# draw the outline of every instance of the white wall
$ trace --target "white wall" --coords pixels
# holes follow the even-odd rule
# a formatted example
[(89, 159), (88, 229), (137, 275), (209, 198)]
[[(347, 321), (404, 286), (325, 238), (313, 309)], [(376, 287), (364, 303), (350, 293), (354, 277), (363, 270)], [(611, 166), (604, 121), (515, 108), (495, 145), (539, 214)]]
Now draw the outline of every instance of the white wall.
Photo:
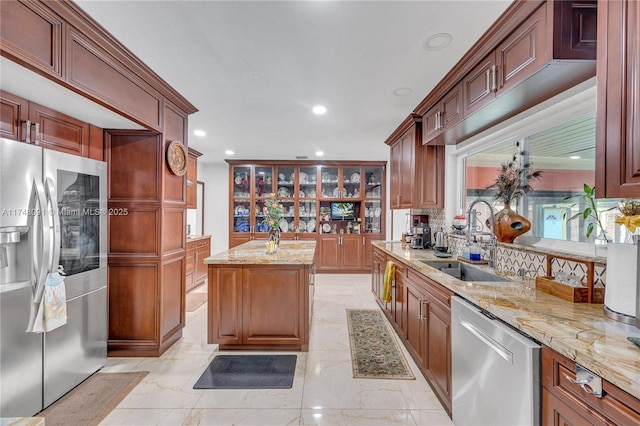
[(228, 230), (229, 226), (229, 204), (228, 163), (218, 164), (198, 163), (198, 180), (204, 182), (204, 227), (203, 234), (211, 235), (211, 254), (215, 254), (228, 249), (229, 234)]

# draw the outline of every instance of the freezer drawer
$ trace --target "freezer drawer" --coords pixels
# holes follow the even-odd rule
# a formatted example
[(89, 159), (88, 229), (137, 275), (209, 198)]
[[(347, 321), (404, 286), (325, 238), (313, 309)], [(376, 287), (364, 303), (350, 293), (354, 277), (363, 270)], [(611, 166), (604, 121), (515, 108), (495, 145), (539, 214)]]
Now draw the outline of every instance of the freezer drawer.
[(540, 425), (540, 345), (519, 333), (501, 321), (457, 296), (452, 298), (452, 415), (454, 425), (510, 425)]
[(44, 353), (44, 407), (47, 407), (105, 365), (107, 350), (107, 303), (106, 286), (98, 290), (67, 302), (68, 321), (66, 325), (45, 334)]

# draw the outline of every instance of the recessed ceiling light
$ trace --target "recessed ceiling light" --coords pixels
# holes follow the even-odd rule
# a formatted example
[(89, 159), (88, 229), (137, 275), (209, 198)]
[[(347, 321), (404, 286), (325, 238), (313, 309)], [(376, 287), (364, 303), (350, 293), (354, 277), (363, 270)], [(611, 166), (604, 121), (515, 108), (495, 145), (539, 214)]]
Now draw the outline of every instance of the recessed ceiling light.
[(405, 97), (411, 94), (412, 93), (412, 89), (407, 87), (404, 87), (396, 89), (393, 92), (394, 95), (398, 97)]
[(423, 46), (426, 50), (430, 51), (434, 51), (439, 50), (444, 48), (450, 44), (452, 40), (452, 36), (447, 33), (439, 33), (433, 35), (429, 37), (424, 41)]
[(321, 115), (325, 114), (327, 110), (326, 107), (325, 107), (321, 105), (315, 105), (312, 110), (314, 114)]
[(225, 150), (225, 154), (228, 155), (234, 155), (234, 151), (232, 150)]
[(204, 130), (196, 129), (193, 133), (195, 136), (202, 137), (206, 136), (206, 132)]
[(322, 151), (316, 151), (315, 155), (319, 157), (322, 156), (324, 156), (324, 152)]
[(573, 155), (568, 158), (575, 160), (575, 159), (579, 159), (582, 158), (578, 155)]

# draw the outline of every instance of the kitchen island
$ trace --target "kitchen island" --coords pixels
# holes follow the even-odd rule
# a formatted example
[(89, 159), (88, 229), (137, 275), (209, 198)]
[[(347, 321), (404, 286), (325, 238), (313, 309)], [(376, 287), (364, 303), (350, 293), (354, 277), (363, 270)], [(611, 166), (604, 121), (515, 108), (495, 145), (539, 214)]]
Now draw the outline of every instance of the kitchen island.
[(278, 253), (266, 255), (265, 241), (251, 241), (204, 259), (208, 269), (208, 342), (219, 346), (223, 350), (235, 349), (250, 350), (289, 350), (308, 351), (310, 321), (313, 298), (314, 273), (316, 250), (316, 241), (281, 241)]

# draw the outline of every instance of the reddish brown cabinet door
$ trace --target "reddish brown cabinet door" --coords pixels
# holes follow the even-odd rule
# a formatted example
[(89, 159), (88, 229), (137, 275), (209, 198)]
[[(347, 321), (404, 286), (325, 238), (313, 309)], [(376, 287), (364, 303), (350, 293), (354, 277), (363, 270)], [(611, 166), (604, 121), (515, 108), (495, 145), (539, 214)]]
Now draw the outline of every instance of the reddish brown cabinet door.
[(337, 270), (340, 266), (339, 241), (339, 236), (330, 234), (328, 235), (320, 235), (318, 238), (318, 262), (316, 266), (317, 271), (332, 270)]
[(363, 236), (359, 235), (339, 235), (339, 242), (341, 254), (340, 258), (341, 262), (341, 269), (346, 271), (351, 270), (362, 270), (363, 268), (365, 243)]
[(404, 328), (407, 348), (420, 368), (424, 365), (424, 353), (425, 355), (424, 342), (425, 332), (423, 315), (424, 311), (425, 295), (412, 283), (406, 280), (404, 290), (406, 311), (404, 314)]
[(452, 378), (451, 359), (451, 310), (435, 301), (431, 301), (425, 304), (426, 328), (426, 343), (425, 372), (430, 382), (435, 388), (450, 412), (451, 410), (451, 382)]
[(23, 133), (28, 119), (28, 102), (27, 100), (5, 92), (0, 92), (0, 137), (20, 141), (24, 141)]
[(197, 209), (197, 157), (191, 154), (191, 149), (189, 149), (189, 153), (187, 161), (187, 182), (186, 197), (187, 209)]
[(542, 421), (542, 426), (583, 426), (587, 425), (602, 426), (611, 425), (604, 418), (592, 412), (587, 411), (580, 413), (574, 410), (557, 398), (550, 392), (544, 388), (542, 390), (542, 404), (544, 408), (543, 412)]
[(452, 89), (433, 107), (422, 116), (422, 124), (423, 134), (422, 143), (425, 144), (431, 143), (434, 139), (438, 143), (444, 143), (444, 141), (439, 141), (439, 136), (445, 131), (453, 127), (463, 119), (463, 101), (462, 84), (460, 83)]
[(29, 120), (33, 123), (31, 138), (32, 142), (43, 147), (80, 156), (88, 156), (89, 136), (89, 125), (86, 123), (55, 111), (49, 108), (31, 102), (29, 105)]
[(596, 162), (596, 185), (598, 197), (608, 198), (629, 197), (640, 197), (640, 8), (640, 2), (632, 0), (614, 1), (602, 1), (598, 2), (598, 31), (597, 54), (598, 58), (597, 83), (597, 116), (596, 147), (597, 157), (601, 160)]
[(391, 146), (391, 208), (411, 208), (413, 201), (413, 184), (415, 155), (414, 151), (416, 131), (414, 127), (401, 136), (396, 143)]
[(444, 208), (444, 185), (445, 163), (445, 146), (441, 145), (422, 145), (418, 150), (419, 160), (417, 166), (417, 179), (420, 184), (416, 188), (416, 203), (415, 208)]
[(495, 99), (494, 81), (494, 71), (496, 67), (495, 58), (495, 53), (492, 52), (465, 76), (463, 80), (463, 85), (464, 117), (468, 116)]
[(531, 17), (521, 24), (517, 30), (503, 41), (496, 50), (496, 68), (491, 75), (492, 90), (500, 96), (502, 92), (511, 89), (535, 73), (549, 61), (550, 57), (546, 55), (545, 46), (546, 38), (546, 16), (547, 8), (543, 6), (537, 9)]
[(209, 268), (209, 283), (208, 287), (209, 291), (208, 298), (210, 316), (208, 322), (208, 342), (222, 344), (241, 344), (243, 339), (242, 324), (243, 280), (243, 272), (242, 268), (225, 267)]

